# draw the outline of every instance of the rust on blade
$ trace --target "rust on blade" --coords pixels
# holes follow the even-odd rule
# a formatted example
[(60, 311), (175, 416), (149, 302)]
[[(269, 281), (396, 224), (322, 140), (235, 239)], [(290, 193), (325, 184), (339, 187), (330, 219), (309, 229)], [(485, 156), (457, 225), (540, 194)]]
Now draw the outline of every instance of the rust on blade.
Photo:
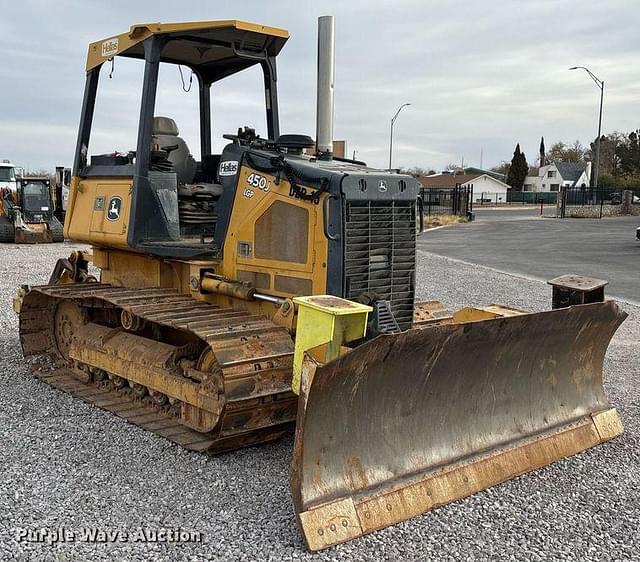
[[(603, 361), (609, 341), (626, 315), (611, 301), (530, 314), (514, 311), (513, 315), (463, 323), (435, 325), (379, 337), (322, 366), (307, 356), (303, 369), (303, 383), (298, 412), (291, 484), (298, 521), (310, 549), (318, 550), (395, 523), (456, 500), (615, 437), (623, 431), (619, 416), (606, 399), (602, 384)], [(347, 522), (336, 526), (339, 515)]]

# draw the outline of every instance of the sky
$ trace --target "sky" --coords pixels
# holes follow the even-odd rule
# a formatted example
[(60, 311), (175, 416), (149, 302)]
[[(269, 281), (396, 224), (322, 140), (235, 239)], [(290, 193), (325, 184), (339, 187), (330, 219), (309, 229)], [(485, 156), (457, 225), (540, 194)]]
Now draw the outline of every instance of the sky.
[[(336, 15), (335, 139), (346, 139), (348, 153), (378, 168), (388, 166), (390, 120), (400, 105), (406, 103), (394, 126), (393, 167), (443, 168), (452, 163), (488, 168), (511, 159), (516, 142), (534, 165), (542, 135), (548, 148), (555, 140), (590, 142), (597, 134), (599, 90), (584, 71), (568, 71), (569, 66), (584, 65), (605, 82), (603, 132), (635, 130), (640, 127), (640, 43), (640, 11), (637, 0), (582, 1), (506, 1), (332, 1), (177, 1), (0, 0), (0, 156), (31, 170), (52, 170), (57, 165), (71, 166), (83, 93), (87, 44), (127, 30), (133, 23), (231, 19), (241, 19), (287, 29), (291, 36), (277, 60), (281, 133), (315, 134), (316, 28), (318, 15)], [(138, 61), (117, 58), (111, 80), (106, 65), (102, 70), (90, 154), (134, 150), (142, 67)], [(266, 136), (261, 72), (254, 68), (214, 85), (212, 96), (214, 151), (224, 147), (223, 135), (248, 124)], [(161, 69), (156, 115), (172, 116), (195, 156), (200, 156), (197, 129), (197, 84), (186, 94), (176, 66)], [(188, 88), (189, 70), (184, 70), (184, 82)]]

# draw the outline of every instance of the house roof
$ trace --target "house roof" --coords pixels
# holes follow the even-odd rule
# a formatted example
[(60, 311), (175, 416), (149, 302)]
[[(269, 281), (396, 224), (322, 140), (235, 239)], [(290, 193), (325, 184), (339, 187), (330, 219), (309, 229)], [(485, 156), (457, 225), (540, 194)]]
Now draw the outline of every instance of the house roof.
[(587, 162), (554, 162), (563, 181), (570, 181), (574, 183), (578, 180), (587, 167)]
[(458, 184), (465, 184), (484, 174), (439, 174), (435, 175), (418, 177), (418, 179), (423, 186), (429, 188), (443, 188), (454, 187)]
[(496, 172), (492, 170), (485, 170), (481, 168), (473, 167), (465, 167), (464, 169), (466, 174), (475, 174), (476, 176), (483, 175), (487, 175), (496, 179), (503, 182), (505, 178), (505, 174), (500, 172)]

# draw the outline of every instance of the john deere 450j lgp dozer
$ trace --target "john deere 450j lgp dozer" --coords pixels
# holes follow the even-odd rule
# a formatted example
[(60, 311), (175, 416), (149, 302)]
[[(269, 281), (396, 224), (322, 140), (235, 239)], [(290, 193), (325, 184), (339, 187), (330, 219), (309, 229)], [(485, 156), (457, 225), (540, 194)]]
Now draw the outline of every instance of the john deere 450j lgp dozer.
[[(93, 245), (93, 253), (77, 252), (58, 262), (49, 285), (22, 289), (15, 301), (23, 349), (37, 377), (194, 451), (217, 452), (272, 440), (296, 426), (291, 485), (296, 515), (309, 548), (321, 549), (414, 516), (612, 438), (622, 431), (620, 420), (602, 392), (602, 366), (608, 342), (625, 316), (613, 302), (604, 302), (602, 286), (577, 277), (556, 280), (554, 310), (533, 314), (499, 305), (448, 313), (433, 302), (414, 304), (417, 182), (410, 176), (368, 168), (361, 163), (332, 157), (333, 71), (333, 19), (320, 18), (316, 155), (303, 154), (315, 144), (307, 136), (279, 134), (276, 57), (289, 36), (284, 30), (237, 21), (141, 25), (89, 47), (86, 84), (65, 227), (66, 237)], [(142, 59), (144, 72), (136, 150), (125, 154), (87, 155), (100, 68), (115, 56)], [(247, 128), (225, 136), (228, 142), (219, 155), (211, 151), (211, 85), (255, 65), (263, 70), (268, 139)], [(200, 161), (194, 160), (173, 119), (154, 115), (159, 69), (164, 64), (190, 67), (199, 83)], [(88, 262), (100, 270), (97, 280)]]

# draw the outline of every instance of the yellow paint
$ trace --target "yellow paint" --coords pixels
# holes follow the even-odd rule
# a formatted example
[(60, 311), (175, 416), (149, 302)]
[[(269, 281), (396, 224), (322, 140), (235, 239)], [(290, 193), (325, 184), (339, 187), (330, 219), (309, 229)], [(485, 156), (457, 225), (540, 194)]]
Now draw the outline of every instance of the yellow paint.
[(466, 307), (456, 311), (453, 315), (453, 323), (464, 323), (480, 321), (501, 317), (509, 317), (527, 314), (527, 312), (519, 309), (508, 307), (501, 305), (494, 304), (487, 306), (478, 308), (472, 307)]
[[(240, 170), (234, 203), (224, 247), (221, 274), (236, 280), (238, 269), (266, 273), (271, 277), (269, 294), (284, 297), (297, 296), (274, 289), (274, 279), (276, 275), (281, 275), (312, 280), (312, 294), (324, 294), (326, 290), (328, 243), (323, 231), (323, 211), (322, 198), (319, 204), (297, 199), (289, 195), (290, 185), (286, 180), (281, 180), (277, 186), (274, 177), (244, 166)], [(238, 241), (249, 241), (255, 246), (255, 222), (276, 200), (308, 210), (309, 215), (307, 261), (300, 263), (255, 258), (238, 256), (237, 249)], [(263, 190), (252, 187), (247, 179), (253, 173), (258, 173), (268, 179), (268, 190)], [(247, 189), (251, 189), (251, 197), (247, 196)]]
[(372, 307), (329, 295), (319, 295), (307, 297), (297, 297), (293, 299), (298, 306), (298, 318), (295, 342), (292, 387), (293, 392), (299, 395), (301, 379), (302, 363), (305, 351), (323, 344), (327, 344), (324, 363), (339, 357), (342, 344), (359, 339), (365, 336), (368, 314), (372, 311)]
[[(275, 290), (275, 276), (280, 275), (312, 281), (310, 294), (326, 294), (328, 243), (323, 231), (323, 205), (297, 199), (289, 195), (290, 184), (283, 180), (276, 186), (274, 176), (269, 176), (269, 190), (253, 189), (253, 197), (243, 195), (249, 186), (247, 179), (253, 170), (244, 166), (239, 173), (239, 181), (224, 248), (223, 261), (175, 260), (141, 254), (128, 247), (127, 232), (130, 215), (132, 178), (73, 178), (65, 224), (65, 237), (94, 245), (94, 264), (102, 270), (101, 282), (135, 288), (149, 287), (176, 288), (184, 294), (225, 307), (230, 307), (273, 318), (278, 309), (273, 303), (245, 301), (222, 295), (201, 294), (196, 283), (195, 289), (190, 285), (193, 277), (199, 282), (204, 272), (227, 276), (237, 280), (238, 270), (259, 272), (269, 275), (270, 289), (259, 289), (268, 294), (288, 298), (299, 295)], [(307, 258), (305, 263), (237, 256), (237, 240), (249, 241), (255, 246), (255, 222), (274, 203), (279, 201), (304, 209), (308, 213)], [(118, 221), (107, 220), (110, 199), (117, 196), (123, 198)]]
[(100, 65), (111, 58), (123, 54), (152, 35), (157, 35), (223, 28), (234, 28), (240, 31), (246, 31), (286, 39), (290, 36), (287, 30), (239, 20), (224, 20), (220, 21), (208, 21), (169, 23), (165, 24), (157, 22), (153, 23), (133, 24), (128, 31), (89, 44), (86, 67), (87, 71)]
[[(132, 178), (74, 178), (71, 187), (70, 202), (65, 221), (65, 236), (76, 241), (98, 244), (104, 244), (114, 247), (127, 248), (127, 232), (131, 202)], [(113, 221), (106, 218), (112, 197), (118, 197), (122, 199), (119, 218)]]
[(212, 260), (174, 260), (141, 254), (133, 251), (94, 246), (92, 263), (101, 270), (100, 281), (118, 286), (137, 288), (176, 288), (180, 293), (190, 295), (192, 298), (225, 307), (248, 311), (253, 314), (260, 314), (270, 318), (274, 317), (279, 308), (276, 304), (259, 301), (245, 301), (222, 295), (200, 293), (198, 288), (193, 288), (190, 282), (192, 277), (200, 279), (203, 271), (220, 275), (220, 263)]
[(456, 311), (453, 315), (453, 319), (454, 323), (465, 323), (491, 319), (499, 317), (499, 314), (481, 309), (482, 308), (466, 307)]

